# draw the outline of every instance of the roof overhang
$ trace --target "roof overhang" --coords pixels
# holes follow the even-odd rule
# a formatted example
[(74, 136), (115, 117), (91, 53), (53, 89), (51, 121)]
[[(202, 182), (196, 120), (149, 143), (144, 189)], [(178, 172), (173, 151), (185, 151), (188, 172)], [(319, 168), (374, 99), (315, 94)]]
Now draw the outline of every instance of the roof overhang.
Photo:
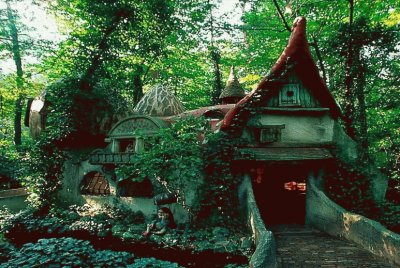
[(272, 147), (270, 148), (238, 148), (235, 153), (235, 160), (247, 160), (270, 161), (288, 161), (311, 160), (321, 160), (334, 158), (327, 148), (280, 148)]

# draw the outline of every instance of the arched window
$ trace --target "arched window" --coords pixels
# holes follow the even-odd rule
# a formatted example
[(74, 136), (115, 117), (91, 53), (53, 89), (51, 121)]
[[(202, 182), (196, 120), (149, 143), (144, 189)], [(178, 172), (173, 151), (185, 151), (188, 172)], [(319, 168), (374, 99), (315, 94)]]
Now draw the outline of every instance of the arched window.
[(90, 172), (83, 178), (80, 189), (81, 194), (90, 195), (109, 195), (110, 193), (110, 189), (109, 184), (107, 180), (103, 174), (99, 172)]
[(154, 193), (153, 192), (153, 186), (150, 180), (148, 179), (144, 179), (144, 180), (140, 182), (136, 182), (131, 179), (127, 179), (120, 181), (118, 184), (117, 192), (120, 197), (142, 197), (149, 198), (153, 197)]

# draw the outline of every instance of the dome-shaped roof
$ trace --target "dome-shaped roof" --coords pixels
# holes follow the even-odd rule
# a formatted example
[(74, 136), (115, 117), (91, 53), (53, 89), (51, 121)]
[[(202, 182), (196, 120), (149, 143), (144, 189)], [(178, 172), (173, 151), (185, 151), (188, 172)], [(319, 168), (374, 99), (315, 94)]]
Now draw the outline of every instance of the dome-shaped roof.
[(241, 86), (237, 77), (236, 76), (234, 69), (234, 68), (232, 65), (229, 77), (226, 83), (226, 86), (219, 97), (221, 99), (227, 98), (230, 97), (239, 97), (241, 98), (245, 96), (245, 94), (244, 90)]
[(184, 112), (184, 108), (182, 104), (178, 99), (169, 89), (166, 85), (158, 84), (148, 91), (137, 104), (135, 108), (134, 107), (134, 112), (145, 115), (162, 117), (163, 116), (170, 116), (179, 114)]

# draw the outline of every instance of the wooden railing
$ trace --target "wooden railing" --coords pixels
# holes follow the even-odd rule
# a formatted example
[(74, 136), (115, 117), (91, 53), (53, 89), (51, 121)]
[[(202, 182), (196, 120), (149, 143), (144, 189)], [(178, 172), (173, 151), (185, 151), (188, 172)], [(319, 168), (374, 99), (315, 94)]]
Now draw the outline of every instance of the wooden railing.
[(90, 154), (89, 161), (92, 164), (118, 164), (131, 163), (133, 160), (135, 154), (134, 152), (114, 153), (103, 152), (95, 151)]

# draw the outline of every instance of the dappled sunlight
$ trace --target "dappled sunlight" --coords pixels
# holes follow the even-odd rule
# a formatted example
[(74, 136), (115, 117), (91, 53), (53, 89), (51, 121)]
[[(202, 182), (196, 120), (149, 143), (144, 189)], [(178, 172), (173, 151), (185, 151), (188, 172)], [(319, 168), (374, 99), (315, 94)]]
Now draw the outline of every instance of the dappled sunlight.
[(362, 219), (364, 217), (359, 215), (347, 212), (346, 211), (343, 215), (343, 225), (346, 231), (349, 232), (351, 228), (352, 224), (356, 223)]

